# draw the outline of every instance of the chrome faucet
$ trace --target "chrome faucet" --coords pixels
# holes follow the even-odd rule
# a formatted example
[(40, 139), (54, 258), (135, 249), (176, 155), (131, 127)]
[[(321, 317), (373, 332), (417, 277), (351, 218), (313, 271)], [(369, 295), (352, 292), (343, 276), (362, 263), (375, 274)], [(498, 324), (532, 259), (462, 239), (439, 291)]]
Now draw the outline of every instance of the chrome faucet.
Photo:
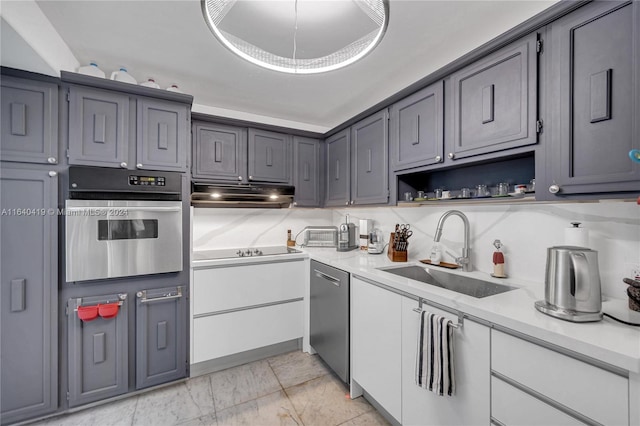
[(457, 210), (449, 210), (441, 216), (438, 222), (434, 238), (434, 242), (439, 242), (441, 238), (444, 223), (448, 217), (455, 215), (460, 217), (464, 224), (464, 243), (461, 257), (456, 258), (457, 263), (462, 266), (464, 272), (468, 272), (472, 270), (472, 267), (470, 258), (469, 235), (469, 231), (470, 227), (468, 219), (465, 214)]

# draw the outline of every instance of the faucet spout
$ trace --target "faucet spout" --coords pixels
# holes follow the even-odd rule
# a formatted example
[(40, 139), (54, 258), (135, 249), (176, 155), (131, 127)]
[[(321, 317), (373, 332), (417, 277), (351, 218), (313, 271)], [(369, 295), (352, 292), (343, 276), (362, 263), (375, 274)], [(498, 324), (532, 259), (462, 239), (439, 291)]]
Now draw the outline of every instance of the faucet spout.
[(472, 267), (470, 259), (470, 252), (469, 241), (470, 227), (468, 219), (464, 213), (458, 210), (449, 210), (442, 215), (439, 219), (434, 237), (434, 242), (439, 242), (442, 236), (443, 228), (445, 221), (451, 216), (459, 216), (463, 222), (464, 228), (464, 239), (462, 252), (462, 256), (455, 260), (462, 266), (464, 271), (468, 272), (472, 270)]

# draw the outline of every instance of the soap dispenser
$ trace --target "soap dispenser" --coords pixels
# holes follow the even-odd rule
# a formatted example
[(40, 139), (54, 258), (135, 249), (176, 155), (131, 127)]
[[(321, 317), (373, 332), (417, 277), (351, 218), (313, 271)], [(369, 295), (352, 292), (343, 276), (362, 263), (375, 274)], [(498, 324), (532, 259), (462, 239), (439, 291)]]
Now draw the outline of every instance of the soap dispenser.
[(500, 240), (496, 239), (493, 244), (496, 250), (493, 254), (493, 273), (490, 275), (497, 278), (506, 278), (507, 276), (505, 273), (505, 265), (504, 254), (500, 251), (502, 244)]

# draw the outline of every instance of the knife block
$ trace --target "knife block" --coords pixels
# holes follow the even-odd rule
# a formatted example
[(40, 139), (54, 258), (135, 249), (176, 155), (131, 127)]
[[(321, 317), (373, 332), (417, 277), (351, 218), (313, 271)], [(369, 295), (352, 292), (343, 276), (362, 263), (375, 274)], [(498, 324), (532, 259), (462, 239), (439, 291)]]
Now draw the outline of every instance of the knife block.
[(396, 251), (393, 246), (393, 244), (395, 233), (391, 233), (390, 236), (388, 248), (388, 252), (387, 254), (389, 259), (393, 262), (407, 262), (408, 256), (408, 251)]

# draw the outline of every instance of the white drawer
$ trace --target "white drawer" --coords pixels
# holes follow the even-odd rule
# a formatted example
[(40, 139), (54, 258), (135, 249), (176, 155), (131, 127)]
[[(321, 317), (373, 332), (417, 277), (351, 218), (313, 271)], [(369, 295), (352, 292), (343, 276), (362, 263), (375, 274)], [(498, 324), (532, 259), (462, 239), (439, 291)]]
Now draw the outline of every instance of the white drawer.
[(304, 261), (294, 261), (277, 263), (250, 265), (243, 265), (239, 267), (226, 267), (197, 270), (193, 270), (193, 315), (220, 311), (255, 305), (304, 297), (305, 269)]
[(302, 337), (303, 333), (304, 315), (303, 301), (299, 301), (257, 308), (198, 318), (193, 321), (193, 345), (194, 349), (193, 362), (196, 363), (238, 353), (245, 351)]
[(493, 370), (598, 422), (607, 425), (629, 425), (629, 390), (628, 379), (613, 373), (543, 347), (492, 329), (492, 346), (491, 357)]
[(585, 425), (583, 423), (565, 413), (514, 387), (497, 378), (491, 377), (491, 417), (506, 426), (529, 426), (552, 425), (556, 426), (575, 425)]

